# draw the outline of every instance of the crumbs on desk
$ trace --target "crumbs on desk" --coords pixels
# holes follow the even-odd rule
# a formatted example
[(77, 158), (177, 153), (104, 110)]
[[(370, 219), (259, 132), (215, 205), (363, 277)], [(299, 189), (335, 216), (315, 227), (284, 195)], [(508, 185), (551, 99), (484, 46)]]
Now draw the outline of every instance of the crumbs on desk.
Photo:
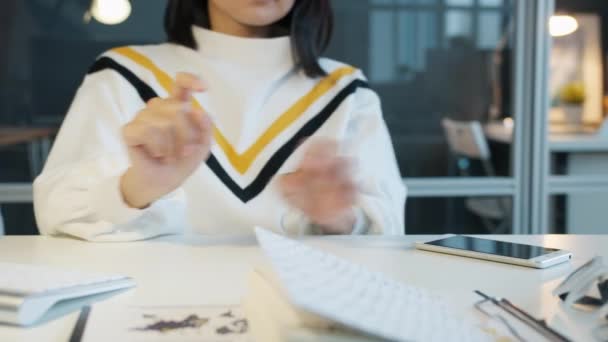
[[(159, 320), (143, 327), (134, 328), (134, 330), (143, 331), (172, 332), (173, 331), (187, 329), (198, 329), (210, 321), (208, 318), (202, 318), (195, 314), (191, 314), (182, 320)], [(144, 318), (156, 318), (156, 316), (152, 315), (143, 315)]]
[(223, 326), (218, 328), (216, 332), (221, 335), (234, 334), (244, 334), (248, 332), (248, 321), (245, 319), (239, 319), (232, 322), (228, 325)]

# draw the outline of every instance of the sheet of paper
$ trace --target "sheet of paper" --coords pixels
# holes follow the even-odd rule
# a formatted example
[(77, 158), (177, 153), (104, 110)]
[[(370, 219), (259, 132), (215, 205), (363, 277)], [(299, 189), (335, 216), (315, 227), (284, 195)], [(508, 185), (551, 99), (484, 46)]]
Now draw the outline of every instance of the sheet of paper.
[(140, 341), (144, 342), (153, 341), (183, 341), (238, 342), (250, 341), (248, 331), (248, 322), (239, 306), (139, 306), (95, 305), (92, 309), (86, 325), (83, 342), (112, 341)]

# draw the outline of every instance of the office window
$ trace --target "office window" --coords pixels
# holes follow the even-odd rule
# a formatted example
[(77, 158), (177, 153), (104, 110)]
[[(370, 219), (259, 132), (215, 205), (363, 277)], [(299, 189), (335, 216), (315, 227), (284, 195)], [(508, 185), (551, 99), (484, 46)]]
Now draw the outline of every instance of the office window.
[(485, 49), (494, 49), (499, 45), (503, 35), (501, 24), (501, 14), (492, 12), (483, 12), (478, 14), (478, 21), (480, 29), (479, 34), (477, 38), (477, 43), (480, 48)]
[(448, 39), (457, 38), (470, 39), (473, 33), (473, 24), (472, 15), (470, 12), (462, 10), (448, 10), (445, 16), (445, 35)]
[[(514, 19), (514, 1), (449, 0), (397, 0), (351, 1), (333, 1), (336, 8), (336, 33), (328, 55), (352, 64), (363, 69), (373, 87), (382, 99), (383, 113), (391, 134), (402, 176), (412, 188), (419, 189), (417, 179), (461, 179), (503, 177), (509, 178), (513, 175), (512, 151), (509, 143), (486, 136), (484, 129), (487, 122), (512, 118), (510, 90), (514, 71), (510, 64), (514, 44), (512, 30)], [(417, 198), (415, 190), (409, 200), (406, 217), (408, 232), (420, 232), (430, 229), (439, 232), (449, 226), (443, 218), (457, 218), (459, 232), (481, 232), (488, 231), (483, 222), (486, 218), (475, 215), (465, 204), (468, 198)], [(447, 137), (448, 133), (441, 123), (446, 117), (460, 123), (477, 123), (480, 129), (476, 148), (481, 152), (477, 155), (462, 156)], [(511, 209), (503, 213), (510, 221)], [(464, 210), (466, 214), (458, 214), (457, 210)], [(437, 220), (445, 222), (437, 225)]]
[(434, 4), (439, 3), (437, 2), (441, 0), (396, 0), (396, 3), (399, 4), (416, 4), (420, 5), (429, 4)]
[[(3, 134), (10, 134), (9, 139), (2, 139), (0, 146), (0, 207), (7, 234), (37, 234), (32, 205), (22, 198), (31, 196), (31, 190), (27, 195), (20, 192), (12, 198), (12, 188), (17, 184), (24, 192), (40, 171), (53, 138), (66, 113), (74, 95), (89, 67), (99, 54), (110, 48), (130, 44), (143, 44), (160, 42), (165, 39), (162, 22), (166, 0), (132, 0), (132, 15), (123, 23), (112, 26), (104, 25), (93, 20), (87, 23), (82, 19), (91, 1), (69, 0), (3, 0), (0, 15), (0, 127)], [(7, 186), (10, 191), (3, 193)]]
[[(382, 99), (384, 116), (391, 134), (401, 172), (410, 189), (407, 231), (434, 231), (432, 216), (461, 217), (458, 226), (476, 232), (483, 232), (483, 223), (469, 211), (466, 215), (458, 214), (467, 198), (475, 198), (480, 194), (509, 198), (514, 204), (522, 181), (517, 166), (522, 158), (517, 132), (486, 130), (486, 122), (498, 121), (512, 124), (520, 116), (535, 117), (542, 114), (527, 112), (532, 106), (511, 92), (515, 84), (529, 84), (530, 73), (518, 77), (522, 62), (513, 33), (519, 29), (528, 36), (537, 23), (533, 20), (517, 20), (516, 7), (530, 8), (532, 2), (525, 0), (332, 0), (336, 15), (334, 38), (326, 55), (362, 69)], [(93, 21), (85, 24), (83, 17), (89, 1), (5, 0), (0, 27), (0, 126), (38, 128), (59, 127), (75, 92), (91, 62), (102, 52), (114, 46), (163, 42), (162, 19), (166, 0), (132, 0), (133, 10), (128, 20), (118, 25), (108, 26)], [(40, 168), (45, 149), (44, 144), (25, 144), (1, 148), (1, 159), (12, 161), (10, 168), (0, 167), (0, 183), (31, 182)], [(463, 157), (449, 144), (442, 122), (444, 118), (481, 125), (483, 142), (489, 152), (483, 158)], [(20, 217), (33, 217), (30, 205), (21, 211), (4, 204), (4, 218), (20, 228), (31, 223), (18, 224)], [(526, 56), (536, 56), (541, 49), (533, 49)], [(437, 207), (428, 198), (435, 198), (443, 204)], [(519, 11), (532, 17), (532, 11)], [(436, 181), (449, 182), (449, 188)], [(507, 215), (517, 216), (517, 209)], [(520, 109), (514, 108), (514, 103), (520, 103)]]
[(570, 15), (578, 24), (576, 29), (554, 37), (551, 55), (551, 77), (549, 85), (551, 106), (549, 119), (546, 123), (548, 133), (547, 146), (550, 165), (548, 169), (549, 179), (547, 183), (546, 191), (551, 197), (546, 213), (547, 225), (561, 232), (574, 233), (608, 233), (605, 214), (605, 204), (608, 199), (608, 150), (604, 144), (608, 126), (606, 122), (607, 105), (605, 101), (606, 91), (606, 43), (608, 39), (606, 32), (606, 2), (584, 2), (556, 1), (557, 11)]
[(400, 12), (398, 16), (398, 28), (397, 32), (399, 44), (397, 46), (397, 61), (400, 73), (406, 73), (406, 77), (414, 77), (416, 72), (421, 72), (425, 70), (427, 66), (427, 62), (426, 55), (429, 50), (436, 48), (438, 44), (437, 35), (437, 15), (431, 11), (421, 11), (417, 12)]
[(503, 6), (505, 1), (503, 0), (480, 0), (480, 5), (484, 7), (496, 7)]
[(474, 4), (474, 0), (447, 0), (446, 3), (451, 6), (471, 6)]
[[(478, 121), (484, 123), (492, 118), (511, 117), (509, 106), (510, 69), (508, 65), (496, 63), (495, 54), (508, 56), (511, 50), (509, 24), (513, 19), (513, 5), (501, 2), (499, 7), (482, 8), (480, 0), (404, 1), (373, 0), (366, 4), (360, 0), (355, 7), (352, 1), (334, 1), (337, 19), (336, 34), (328, 55), (347, 61), (363, 69), (374, 87), (382, 97), (384, 110), (398, 153), (399, 164), (404, 177), (437, 177), (456, 176), (458, 171), (441, 125), (441, 118), (448, 117), (463, 121)], [(507, 176), (510, 172), (510, 156), (499, 149), (496, 158), (499, 164), (498, 171)], [(471, 162), (471, 175), (488, 176), (481, 171), (478, 160)], [(406, 153), (409, 149), (417, 150), (416, 154)], [(359, 22), (356, 26), (347, 23)]]

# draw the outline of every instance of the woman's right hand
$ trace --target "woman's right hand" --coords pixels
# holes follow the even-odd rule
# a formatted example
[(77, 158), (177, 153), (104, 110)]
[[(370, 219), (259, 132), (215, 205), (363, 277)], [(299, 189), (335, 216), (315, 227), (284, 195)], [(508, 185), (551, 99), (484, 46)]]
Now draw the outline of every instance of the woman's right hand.
[(180, 73), (176, 79), (175, 86), (169, 98), (155, 98), (149, 101), (144, 109), (138, 113), (136, 117), (123, 128), (123, 137), (128, 149), (131, 166), (122, 176), (120, 186), (124, 200), (130, 206), (136, 208), (145, 208), (158, 199), (176, 189), (209, 157), (213, 131), (209, 115), (192, 107), (192, 93), (205, 91), (205, 87), (202, 81), (192, 74)]

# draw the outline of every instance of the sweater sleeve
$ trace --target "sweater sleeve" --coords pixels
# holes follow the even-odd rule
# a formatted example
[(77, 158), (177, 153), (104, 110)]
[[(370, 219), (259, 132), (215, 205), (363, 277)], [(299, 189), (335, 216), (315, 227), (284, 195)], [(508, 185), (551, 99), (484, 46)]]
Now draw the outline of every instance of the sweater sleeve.
[(185, 226), (185, 197), (183, 190), (179, 189), (160, 199), (144, 210), (130, 208), (123, 200), (119, 186), (121, 176), (129, 166), (128, 154), (121, 137), (121, 129), (143, 106), (136, 92), (121, 76), (110, 70), (105, 70), (87, 76), (78, 91), (60, 130), (43, 171), (34, 181), (34, 204), (37, 223), (41, 234), (50, 235), (65, 234), (91, 241), (129, 241), (145, 239), (164, 234), (176, 233)]
[(354, 109), (347, 129), (345, 146), (348, 154), (355, 158), (357, 167), (356, 179), (359, 189), (358, 205), (368, 219), (367, 232), (373, 234), (398, 235), (405, 233), (404, 220), (404, 209), (406, 194), (406, 189), (399, 171), (394, 150), (389, 133), (382, 115), (380, 101), (376, 93), (369, 89), (360, 88), (354, 95)]

